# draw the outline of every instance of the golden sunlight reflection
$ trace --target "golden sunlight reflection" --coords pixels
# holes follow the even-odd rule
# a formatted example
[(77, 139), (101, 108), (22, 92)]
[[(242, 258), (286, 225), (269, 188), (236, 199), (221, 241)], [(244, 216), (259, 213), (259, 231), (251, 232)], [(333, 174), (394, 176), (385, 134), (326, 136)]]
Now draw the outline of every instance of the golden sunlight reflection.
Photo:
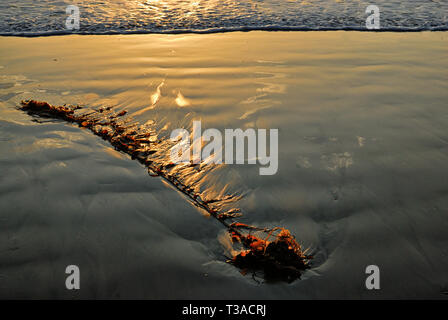
[(177, 96), (175, 100), (176, 104), (180, 107), (185, 107), (190, 105), (190, 102), (186, 99), (185, 98), (179, 90)]
[(129, 0), (125, 1), (122, 1), (121, 6), (131, 12), (138, 11), (139, 13), (151, 15), (151, 20), (155, 21), (159, 24), (162, 24), (164, 20), (169, 18), (176, 12), (177, 19), (184, 20), (190, 22), (199, 21), (200, 16), (207, 12), (212, 12), (217, 11), (221, 3), (221, 0), (206, 0), (208, 1), (200, 0), (191, 1), (181, 0), (144, 0), (146, 1), (138, 0)]
[(161, 89), (165, 84), (165, 80), (163, 80), (157, 87), (155, 92), (150, 96), (151, 104), (151, 105), (147, 107), (137, 111), (132, 114), (135, 116), (140, 115), (149, 110), (151, 110), (155, 108), (157, 103), (162, 95), (161, 93)]
[(164, 79), (157, 88), (155, 93), (151, 95), (151, 102), (154, 107), (159, 100), (161, 96), (161, 89), (164, 85), (165, 84), (165, 80)]

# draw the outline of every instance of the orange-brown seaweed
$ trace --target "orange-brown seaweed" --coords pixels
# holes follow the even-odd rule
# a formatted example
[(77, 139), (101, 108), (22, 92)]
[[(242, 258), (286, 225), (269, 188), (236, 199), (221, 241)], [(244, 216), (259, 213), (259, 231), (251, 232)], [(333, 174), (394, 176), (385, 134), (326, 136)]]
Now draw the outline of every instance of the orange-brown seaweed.
[[(150, 175), (161, 177), (187, 196), (194, 205), (206, 211), (213, 217), (222, 223), (227, 229), (233, 242), (240, 243), (244, 249), (227, 261), (241, 269), (243, 274), (250, 272), (254, 275), (259, 272), (267, 280), (277, 280), (290, 282), (300, 278), (302, 272), (309, 267), (308, 262), (312, 257), (304, 253), (301, 247), (289, 230), (280, 227), (270, 228), (261, 228), (234, 221), (242, 214), (237, 208), (222, 212), (213, 204), (220, 200), (202, 200), (199, 194), (190, 186), (184, 184), (180, 179), (170, 174), (169, 170), (174, 164), (158, 164), (151, 160), (151, 156), (155, 151), (151, 149), (151, 133), (138, 133), (118, 119), (128, 113), (124, 110), (115, 114), (110, 106), (86, 113), (76, 112), (82, 108), (78, 106), (53, 106), (45, 102), (31, 100), (22, 102), (20, 109), (34, 116), (58, 119), (77, 124), (81, 127), (86, 128), (110, 143), (116, 149), (129, 155), (147, 167)], [(267, 234), (265, 238), (261, 238), (260, 234)]]

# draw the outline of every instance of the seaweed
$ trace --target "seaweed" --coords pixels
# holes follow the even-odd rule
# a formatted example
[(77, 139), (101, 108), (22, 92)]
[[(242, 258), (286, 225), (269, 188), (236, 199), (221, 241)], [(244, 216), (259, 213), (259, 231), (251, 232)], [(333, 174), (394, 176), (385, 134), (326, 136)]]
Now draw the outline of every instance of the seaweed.
[[(312, 257), (308, 255), (307, 256), (288, 229), (278, 227), (270, 230), (267, 237), (263, 239), (250, 234), (243, 236), (232, 235), (233, 241), (240, 241), (247, 249), (234, 256), (230, 261), (234, 265), (239, 268), (254, 273), (261, 270), (266, 281), (285, 281), (289, 283), (300, 278), (302, 271), (309, 267), (308, 262)], [(268, 241), (272, 237), (276, 238), (272, 241)], [(279, 234), (272, 235), (276, 230)], [(268, 232), (268, 230), (263, 230), (263, 232)]]
[(121, 119), (128, 113), (124, 109), (116, 114), (111, 107), (102, 108), (82, 113), (83, 108), (79, 106), (53, 106), (46, 102), (29, 100), (22, 102), (19, 109), (37, 117), (57, 119), (76, 124), (91, 131), (96, 135), (107, 141), (117, 150), (127, 154), (144, 165), (151, 176), (159, 176), (185, 195), (196, 206), (204, 210), (211, 216), (218, 220), (227, 230), (233, 242), (241, 245), (242, 250), (226, 261), (240, 269), (243, 274), (251, 272), (254, 279), (259, 272), (266, 281), (282, 281), (291, 282), (300, 278), (302, 272), (308, 268), (312, 256), (306, 254), (289, 230), (281, 227), (267, 228), (261, 228), (238, 222), (236, 219), (242, 216), (240, 209), (236, 208), (222, 212), (215, 202), (230, 200), (235, 197), (229, 195), (223, 199), (203, 200), (198, 192), (175, 175), (170, 173), (170, 168), (175, 167), (174, 163), (161, 163), (152, 159), (151, 155), (157, 152), (152, 146), (157, 145), (157, 141), (152, 140), (152, 132), (139, 132), (133, 129), (133, 125)]

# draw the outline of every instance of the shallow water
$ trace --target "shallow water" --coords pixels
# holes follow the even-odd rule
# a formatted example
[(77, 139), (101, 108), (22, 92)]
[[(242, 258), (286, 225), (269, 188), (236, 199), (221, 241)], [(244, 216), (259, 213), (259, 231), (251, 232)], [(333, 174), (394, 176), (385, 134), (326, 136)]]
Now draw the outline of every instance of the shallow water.
[(80, 10), (80, 33), (93, 34), (127, 33), (182, 32), (212, 32), (234, 30), (255, 30), (260, 29), (275, 30), (280, 29), (319, 30), (329, 29), (340, 30), (366, 30), (366, 8), (372, 4), (379, 6), (380, 14), (381, 30), (448, 30), (448, 0), (414, 0), (410, 1), (390, 0), (314, 0), (201, 0), (194, 1), (178, 0), (88, 0), (75, 1), (69, 0), (3, 0), (0, 4), (0, 35), (34, 35), (72, 33), (65, 26), (67, 5), (77, 4)]
[[(0, 217), (1, 221), (0, 292), (1, 297), (268, 298), (357, 298), (446, 297), (440, 293), (448, 286), (447, 217), (448, 198), (446, 185), (448, 149), (446, 105), (448, 68), (446, 33), (380, 34), (338, 32), (284, 33), (253, 32), (209, 35), (162, 35), (25, 38), (0, 38), (0, 137)], [(225, 262), (225, 249), (219, 241), (224, 229), (216, 222), (204, 216), (181, 195), (157, 178), (149, 177), (142, 166), (110, 148), (106, 143), (84, 130), (58, 122), (34, 123), (29, 116), (14, 109), (21, 99), (42, 99), (54, 104), (81, 104), (88, 107), (109, 106), (127, 110), (139, 124), (154, 121), (160, 138), (169, 135), (171, 129), (188, 125), (192, 119), (202, 119), (203, 128), (279, 128), (279, 172), (273, 176), (259, 176), (257, 165), (230, 165), (209, 173), (197, 183), (210, 197), (223, 191), (244, 194), (244, 198), (233, 205), (243, 208), (245, 222), (262, 226), (285, 226), (295, 234), (300, 243), (314, 251), (313, 268), (292, 284), (258, 284)], [(82, 275), (82, 289), (77, 294), (64, 289), (65, 267), (69, 264), (79, 264)], [(372, 263), (381, 268), (381, 290), (373, 292), (364, 289), (365, 267)]]

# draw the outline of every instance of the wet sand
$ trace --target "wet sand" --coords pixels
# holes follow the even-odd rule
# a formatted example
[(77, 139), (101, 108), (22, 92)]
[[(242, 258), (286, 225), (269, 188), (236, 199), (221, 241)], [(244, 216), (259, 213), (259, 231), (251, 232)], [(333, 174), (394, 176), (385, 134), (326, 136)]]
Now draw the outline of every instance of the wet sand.
[[(68, 36), (36, 38), (0, 38), (0, 252), (0, 298), (244, 298), (443, 298), (448, 285), (447, 214), (448, 143), (446, 105), (448, 98), (447, 32), (399, 33), (331, 32), (237, 32), (223, 34), (193, 35)], [(127, 110), (141, 124), (154, 121), (162, 138), (175, 128), (188, 126), (192, 119), (201, 119), (204, 128), (279, 128), (279, 172), (273, 176), (259, 176), (257, 165), (227, 166), (206, 175), (198, 184), (210, 196), (224, 192), (245, 194), (235, 205), (243, 209), (245, 222), (266, 226), (279, 224), (292, 230), (299, 241), (315, 253), (313, 268), (292, 284), (258, 284), (225, 262), (225, 251), (219, 239), (223, 229), (217, 222), (204, 216), (181, 195), (157, 178), (149, 177), (143, 167), (85, 130), (55, 121), (38, 124), (14, 107), (23, 99), (33, 98), (56, 104), (81, 104), (89, 107), (110, 106)], [(77, 264), (81, 270), (81, 291), (72, 293), (64, 288), (66, 265)], [(364, 268), (373, 263), (381, 269), (381, 291), (366, 291)]]

